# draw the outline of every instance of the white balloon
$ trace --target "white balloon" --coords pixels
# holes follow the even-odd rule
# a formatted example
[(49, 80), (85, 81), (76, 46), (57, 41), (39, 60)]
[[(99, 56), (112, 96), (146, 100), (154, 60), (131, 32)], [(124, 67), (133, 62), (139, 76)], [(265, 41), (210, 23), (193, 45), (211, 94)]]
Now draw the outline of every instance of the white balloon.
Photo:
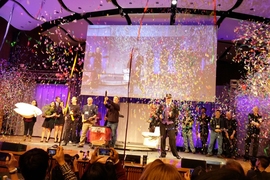
[(41, 109), (40, 109), (37, 107), (27, 103), (25, 103), (19, 102), (21, 103), (16, 103), (15, 106), (18, 107), (14, 109), (14, 111), (26, 118), (30, 118), (36, 116), (34, 117), (41, 115), (42, 113)]

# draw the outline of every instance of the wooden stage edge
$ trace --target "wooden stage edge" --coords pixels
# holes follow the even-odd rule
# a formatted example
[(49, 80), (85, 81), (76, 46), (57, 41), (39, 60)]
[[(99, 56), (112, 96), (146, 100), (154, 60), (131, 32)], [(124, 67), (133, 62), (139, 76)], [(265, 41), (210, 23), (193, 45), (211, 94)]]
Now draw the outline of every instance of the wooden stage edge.
[[(29, 150), (35, 148), (40, 148), (46, 150), (56, 144), (59, 145), (59, 143), (53, 143), (54, 139), (49, 139), (51, 140), (47, 143), (43, 142), (40, 142), (40, 137), (32, 137), (31, 141), (30, 142), (28, 138), (26, 141), (23, 141), (23, 136), (13, 136), (1, 135), (0, 138), (0, 142), (3, 142), (18, 143), (27, 145), (27, 150)], [(209, 164), (215, 164), (220, 163), (221, 165), (226, 163), (226, 158), (220, 159), (222, 158), (216, 158), (215, 156), (211, 157), (206, 157), (205, 155), (179, 152), (179, 155), (183, 158), (197, 160), (204, 160)], [(89, 147), (89, 145), (85, 144), (83, 148), (79, 148), (76, 146), (74, 146), (71, 144), (66, 145), (68, 146), (64, 146), (64, 151), (66, 154), (70, 154), (72, 156), (76, 154), (78, 154), (82, 159), (82, 152), (86, 152), (89, 151), (90, 153), (94, 150)], [(126, 150), (125, 153), (127, 155), (137, 155), (142, 157), (143, 155), (147, 155), (147, 163), (149, 163), (159, 158), (159, 152), (157, 151), (147, 151), (149, 152), (142, 151)], [(175, 165), (177, 168), (182, 169), (181, 166), (181, 160), (179, 160), (172, 156), (171, 152), (167, 152), (167, 156), (166, 158), (162, 158), (161, 160), (167, 163)], [(242, 161), (244, 160), (240, 158), (235, 161), (237, 161), (241, 164), (245, 171), (246, 173), (250, 168), (250, 163), (248, 162)], [(18, 156), (19, 156), (25, 152), (21, 152), (1, 151), (4, 152), (10, 152)], [(122, 150), (116, 149), (119, 154), (123, 154), (125, 152)], [(268, 167), (266, 172), (270, 172), (270, 167)], [(128, 163), (129, 166), (132, 166), (132, 163)], [(138, 166), (138, 164), (135, 165)], [(141, 161), (142, 163), (142, 158)]]

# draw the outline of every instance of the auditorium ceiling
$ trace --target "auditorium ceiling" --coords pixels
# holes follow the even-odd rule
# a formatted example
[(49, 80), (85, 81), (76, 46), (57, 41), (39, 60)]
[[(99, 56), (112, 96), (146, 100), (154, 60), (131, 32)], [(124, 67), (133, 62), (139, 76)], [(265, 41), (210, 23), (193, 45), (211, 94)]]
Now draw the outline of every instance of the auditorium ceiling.
[(251, 21), (260, 22), (269, 22), (270, 18), (270, 0), (180, 0), (176, 1), (175, 5), (171, 4), (173, 0), (0, 0), (0, 16), (8, 21), (12, 13), (11, 25), (20, 30), (30, 31), (36, 28), (40, 28), (41, 34), (49, 36), (54, 42), (63, 41), (74, 45), (85, 42), (87, 27), (89, 25), (140, 25), (140, 21), (144, 25), (191, 25), (189, 24), (207, 25), (216, 24), (218, 27), (218, 40), (222, 41), (233, 40), (237, 38), (237, 34), (233, 31), (244, 21), (247, 22)]

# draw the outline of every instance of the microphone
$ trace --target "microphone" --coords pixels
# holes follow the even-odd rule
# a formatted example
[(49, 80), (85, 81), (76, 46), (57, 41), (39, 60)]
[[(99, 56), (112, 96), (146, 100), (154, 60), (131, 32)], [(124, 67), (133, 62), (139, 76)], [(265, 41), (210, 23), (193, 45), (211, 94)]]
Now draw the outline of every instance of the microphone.
[(107, 97), (107, 91), (105, 91), (105, 97)]

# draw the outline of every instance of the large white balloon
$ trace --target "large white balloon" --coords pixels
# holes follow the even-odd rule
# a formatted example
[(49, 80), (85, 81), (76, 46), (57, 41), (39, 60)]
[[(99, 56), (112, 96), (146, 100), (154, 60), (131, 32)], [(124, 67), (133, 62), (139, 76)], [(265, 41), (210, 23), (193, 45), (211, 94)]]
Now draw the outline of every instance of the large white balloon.
[(15, 106), (18, 107), (14, 109), (15, 112), (26, 118), (30, 118), (38, 116), (42, 114), (42, 111), (37, 107), (27, 103), (19, 103), (15, 104)]

